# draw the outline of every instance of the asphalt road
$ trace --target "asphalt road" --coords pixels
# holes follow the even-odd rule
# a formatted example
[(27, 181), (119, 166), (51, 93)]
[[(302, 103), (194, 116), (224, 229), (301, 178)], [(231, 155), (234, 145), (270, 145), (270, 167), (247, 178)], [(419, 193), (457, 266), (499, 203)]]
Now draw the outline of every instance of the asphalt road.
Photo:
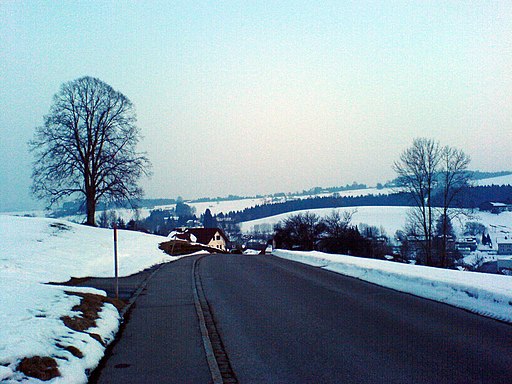
[[(191, 271), (194, 257), (180, 259), (161, 267), (155, 275), (150, 279), (146, 288), (139, 296), (129, 313), (129, 317), (122, 331), (121, 337), (115, 343), (99, 370), (95, 372), (90, 382), (95, 383), (114, 383), (118, 384), (139, 383), (209, 383), (211, 378), (204, 352), (193, 298)], [(142, 280), (137, 274), (122, 281), (124, 287), (123, 292), (134, 291)], [(98, 281), (90, 280), (87, 285), (107, 288), (113, 286), (102, 279)]]
[(442, 304), (405, 294), (313, 267), (268, 256), (213, 255), (202, 259), (198, 265), (204, 291), (211, 307), (228, 356), (240, 383), (512, 383), (512, 326), (482, 317)]
[[(197, 265), (203, 289), (229, 361), (240, 383), (512, 383), (512, 326), (489, 319), (455, 308), (367, 283), (317, 268), (269, 256), (213, 255), (201, 258)], [(203, 350), (197, 316), (194, 310), (191, 271), (193, 258), (185, 258), (164, 266), (153, 276), (144, 292), (137, 300), (121, 337), (96, 380), (100, 383), (209, 383), (211, 379)]]

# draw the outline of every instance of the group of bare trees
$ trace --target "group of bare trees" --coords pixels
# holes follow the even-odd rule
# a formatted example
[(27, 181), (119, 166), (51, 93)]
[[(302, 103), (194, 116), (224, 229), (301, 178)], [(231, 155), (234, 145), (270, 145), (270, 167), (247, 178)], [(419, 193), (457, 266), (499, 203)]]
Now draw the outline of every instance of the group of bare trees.
[(389, 250), (386, 242), (376, 241), (380, 233), (379, 229), (366, 226), (365, 233), (361, 233), (357, 227), (351, 224), (352, 217), (356, 210), (341, 212), (333, 210), (331, 214), (323, 218), (309, 212), (296, 214), (285, 219), (274, 226), (274, 239), (276, 247), (286, 249), (292, 249), (308, 251), (318, 250), (330, 253), (337, 253), (368, 257), (383, 257)]
[[(471, 159), (461, 150), (448, 146), (443, 146), (437, 141), (430, 139), (420, 138), (415, 140), (412, 145), (401, 154), (399, 160), (394, 163), (394, 169), (398, 175), (401, 187), (408, 191), (415, 202), (415, 208), (411, 211), (409, 219), (410, 230), (420, 238), (425, 262), (428, 265), (446, 266), (448, 261), (447, 252), (450, 224), (455, 215), (461, 214), (460, 210), (451, 209), (462, 190), (468, 186), (470, 176), (467, 170)], [(434, 249), (434, 238), (437, 235), (441, 245), (440, 249)], [(435, 222), (440, 222), (441, 231), (436, 231)], [(434, 205), (434, 200), (441, 203)]]

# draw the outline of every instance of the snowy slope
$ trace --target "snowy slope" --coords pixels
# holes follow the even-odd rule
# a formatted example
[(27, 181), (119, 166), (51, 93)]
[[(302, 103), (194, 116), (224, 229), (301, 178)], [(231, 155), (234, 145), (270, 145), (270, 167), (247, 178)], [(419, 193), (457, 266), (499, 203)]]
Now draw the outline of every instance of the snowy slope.
[(272, 226), (285, 219), (296, 214), (309, 212), (317, 215), (323, 217), (330, 215), (334, 210), (342, 213), (347, 211), (351, 212), (355, 212), (352, 218), (352, 224), (357, 225), (363, 223), (383, 228), (389, 236), (393, 236), (397, 229), (403, 229), (406, 219), (408, 211), (411, 207), (404, 207), (386, 206), (376, 207), (373, 206), (369, 207), (353, 207), (327, 208), (295, 211), (269, 217), (240, 223), (241, 232), (249, 232), (253, 231), (255, 227), (264, 225), (266, 224)]
[(475, 312), (482, 315), (508, 322), (512, 322), (512, 277), (506, 276), (451, 270), (397, 263), (388, 261), (353, 257), (345, 255), (334, 255), (317, 252), (304, 252), (275, 250), (272, 255), (319, 267), (386, 287), (445, 303)]
[[(296, 211), (260, 219), (244, 222), (240, 224), (242, 232), (251, 232), (255, 227), (267, 224), (271, 226), (286, 218), (299, 213), (309, 212), (322, 217), (329, 215), (334, 211), (355, 211), (352, 220), (352, 225), (358, 225), (362, 223), (378, 227), (383, 228), (388, 236), (393, 236), (399, 228), (403, 230), (410, 207), (382, 206), (367, 206), (365, 207), (350, 207), (319, 209)], [(474, 211), (476, 212), (470, 212), (470, 217), (461, 217), (460, 220), (454, 220), (453, 224), (456, 231), (460, 233), (467, 221), (476, 221), (480, 222), (486, 226), (494, 242), (497, 237), (512, 233), (512, 212), (504, 212), (498, 215), (487, 212)]]
[[(70, 291), (104, 294), (104, 292), (88, 288), (77, 288), (48, 285), (44, 283), (66, 281), (71, 277), (100, 276), (108, 277), (113, 275), (113, 248), (112, 231), (82, 226), (59, 220), (36, 218), (24, 218), (0, 215), (0, 381), (10, 383), (28, 379), (15, 369), (21, 358), (39, 355), (54, 357), (58, 361), (61, 377), (53, 379), (50, 383), (87, 383), (86, 370), (95, 368), (104, 352), (105, 347), (86, 333), (73, 331), (65, 326), (60, 317), (77, 315), (71, 309), (80, 302), (80, 298), (66, 293)], [(119, 231), (119, 252), (120, 274), (124, 276), (135, 273), (157, 263), (173, 260), (158, 250), (158, 244), (166, 238), (133, 232)], [(99, 334), (108, 344), (118, 330), (119, 318), (117, 310), (108, 303), (103, 308), (94, 333)], [(81, 359), (58, 347), (57, 343), (78, 348), (85, 356)], [(34, 378), (24, 382), (40, 382)]]
[[(298, 200), (310, 198), (331, 196), (335, 193), (322, 193), (314, 195), (291, 195), (276, 197), (269, 196), (258, 198), (251, 198), (235, 200), (200, 202), (187, 202), (185, 203), (195, 209), (196, 216), (200, 217), (208, 208), (214, 216), (221, 213), (227, 214), (233, 211), (239, 211), (259, 205), (267, 204), (280, 203), (289, 200)], [(372, 194), (377, 195), (394, 193), (398, 189), (388, 188), (384, 188), (380, 189), (373, 188), (360, 189), (336, 192), (340, 196), (364, 196)], [(153, 209), (170, 210), (175, 208), (175, 204), (156, 206), (152, 209), (142, 208), (138, 209), (138, 218), (143, 219), (148, 217)], [(132, 219), (136, 216), (135, 211), (131, 209), (121, 208), (113, 209), (117, 216), (122, 218), (126, 222)], [(85, 221), (85, 215), (73, 215), (64, 217), (67, 220), (79, 223)], [(32, 211), (27, 213), (39, 217), (43, 217), (49, 212), (41, 211)], [(98, 222), (102, 211), (97, 211), (96, 216)], [(19, 212), (15, 214), (22, 215)]]
[(478, 180), (474, 181), (474, 184), (478, 186), (500, 185), (512, 185), (512, 174), (508, 175), (491, 178)]

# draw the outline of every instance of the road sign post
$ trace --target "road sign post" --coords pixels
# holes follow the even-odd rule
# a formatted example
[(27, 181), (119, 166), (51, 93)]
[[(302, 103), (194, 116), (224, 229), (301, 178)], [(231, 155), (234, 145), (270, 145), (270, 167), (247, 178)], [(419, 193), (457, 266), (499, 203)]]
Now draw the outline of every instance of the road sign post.
[(117, 240), (117, 225), (114, 223), (113, 229), (114, 233), (114, 259), (115, 279), (115, 291), (116, 299), (120, 298), (119, 297), (119, 287), (118, 266), (118, 261)]

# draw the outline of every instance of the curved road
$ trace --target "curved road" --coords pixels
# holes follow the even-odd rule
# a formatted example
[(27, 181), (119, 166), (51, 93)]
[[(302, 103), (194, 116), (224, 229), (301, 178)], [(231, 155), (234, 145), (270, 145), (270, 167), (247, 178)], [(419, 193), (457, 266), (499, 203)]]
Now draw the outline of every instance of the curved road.
[[(453, 307), (391, 290), (317, 268), (270, 256), (212, 255), (201, 258), (197, 265), (203, 292), (206, 297), (224, 348), (239, 383), (512, 383), (512, 327)], [(211, 380), (205, 358), (192, 293), (192, 262), (197, 257), (189, 257), (163, 266), (151, 280), (144, 292), (137, 300), (123, 334), (96, 380), (101, 383), (144, 382), (185, 383), (207, 383)]]

